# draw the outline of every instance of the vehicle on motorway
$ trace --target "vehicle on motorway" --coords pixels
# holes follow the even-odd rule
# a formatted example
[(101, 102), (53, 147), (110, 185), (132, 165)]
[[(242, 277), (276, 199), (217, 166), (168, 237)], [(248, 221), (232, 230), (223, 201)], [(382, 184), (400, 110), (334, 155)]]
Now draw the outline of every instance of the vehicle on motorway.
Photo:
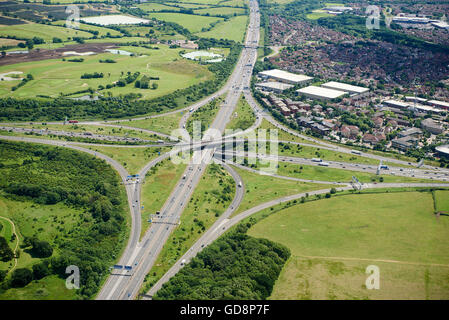
[(72, 123), (78, 123), (78, 121), (76, 120), (70, 120), (67, 122)]
[(186, 259), (184, 259), (181, 261), (181, 265), (184, 265), (186, 263)]
[(329, 163), (325, 162), (320, 162), (319, 165), (322, 166), (329, 166)]
[(193, 112), (194, 108), (193, 110), (193, 107), (189, 109), (189, 112)]
[(389, 170), (389, 167), (386, 165), (382, 165), (381, 164), (380, 169)]
[(182, 179), (185, 180), (186, 178), (186, 174), (185, 176), (184, 174)]
[(323, 160), (319, 158), (312, 158), (312, 161), (315, 162), (323, 162)]
[(242, 183), (240, 181), (238, 184), (238, 187), (242, 187)]
[(361, 152), (357, 150), (351, 150), (351, 153), (359, 155), (361, 155)]

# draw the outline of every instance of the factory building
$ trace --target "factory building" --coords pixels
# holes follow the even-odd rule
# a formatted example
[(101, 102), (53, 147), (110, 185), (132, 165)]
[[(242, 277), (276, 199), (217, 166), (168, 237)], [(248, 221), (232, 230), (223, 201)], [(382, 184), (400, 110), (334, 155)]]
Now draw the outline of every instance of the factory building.
[(368, 88), (357, 86), (339, 82), (338, 82), (333, 81), (322, 84), (321, 87), (348, 92), (349, 93), (351, 97), (361, 97), (367, 94), (368, 94), (369, 90)]
[(299, 94), (305, 95), (307, 97), (312, 99), (325, 100), (330, 100), (342, 97), (348, 94), (348, 92), (321, 87), (313, 86), (310, 86), (296, 90)]
[(262, 79), (272, 80), (293, 85), (304, 85), (312, 81), (313, 79), (314, 78), (304, 75), (300, 75), (292, 73), (277, 69), (272, 69), (274, 70), (269, 70), (263, 71), (258, 74)]

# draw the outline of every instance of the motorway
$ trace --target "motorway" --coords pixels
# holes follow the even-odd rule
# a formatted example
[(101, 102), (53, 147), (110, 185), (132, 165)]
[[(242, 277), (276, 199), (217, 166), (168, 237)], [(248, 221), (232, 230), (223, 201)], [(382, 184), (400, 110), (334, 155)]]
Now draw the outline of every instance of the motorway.
[[(202, 236), (147, 293), (151, 297), (161, 286), (180, 270), (184, 264), (183, 260), (189, 261), (200, 251), (230, 228), (251, 215), (269, 207), (304, 197), (305, 193), (293, 195), (269, 201), (247, 210), (231, 218), (244, 196), (244, 184), (240, 176), (228, 163), (246, 170), (255, 171), (254, 169), (237, 165), (227, 159), (222, 163), (221, 154), (217, 150), (227, 139), (252, 133), (261, 123), (264, 118), (278, 128), (311, 143), (284, 142), (314, 147), (351, 154), (351, 150), (303, 135), (279, 123), (258, 105), (249, 91), (249, 86), (253, 67), (256, 60), (260, 20), (257, 1), (250, 0), (250, 20), (245, 41), (245, 46), (233, 72), (226, 84), (214, 94), (182, 110), (187, 111), (180, 120), (179, 127), (183, 128), (191, 114), (220, 95), (225, 97), (217, 115), (201, 142), (195, 144), (184, 142), (176, 144), (181, 147), (194, 148), (193, 156), (185, 171), (161, 209), (161, 214), (155, 218), (141, 240), (141, 187), (146, 173), (159, 162), (170, 157), (170, 151), (164, 154), (146, 164), (139, 174), (142, 180), (133, 184), (127, 183), (126, 178), (129, 174), (117, 161), (99, 153), (82, 147), (83, 144), (91, 146), (100, 144), (75, 143), (24, 137), (0, 136), (0, 139), (47, 144), (65, 147), (88, 153), (103, 159), (118, 171), (126, 188), (132, 219), (132, 227), (127, 246), (117, 264), (131, 266), (132, 270), (115, 270), (108, 278), (96, 298), (102, 300), (128, 300), (137, 298), (144, 279), (154, 264), (162, 248), (172, 232), (181, 222), (181, 215), (188, 203), (208, 164), (212, 161), (219, 163), (229, 172), (235, 181), (236, 191), (233, 201), (228, 208)], [(421, 169), (413, 168), (400, 168), (399, 165), (417, 165), (403, 161), (362, 152), (360, 156), (395, 163), (399, 167), (392, 167), (388, 170), (382, 170), (382, 174), (448, 181), (449, 170), (424, 165)], [(256, 122), (250, 127), (237, 135), (222, 136), (242, 93), (256, 115)], [(298, 181), (321, 183), (325, 189), (307, 192), (311, 195), (328, 193), (333, 186), (340, 191), (353, 189), (354, 186), (344, 182), (334, 182), (300, 179), (272, 174), (273, 177)], [(334, 161), (326, 161), (331, 168), (376, 174), (378, 166)], [(381, 183), (373, 184), (367, 183), (362, 188), (396, 188), (422, 186), (449, 187), (448, 183), (397, 183), (393, 184)], [(258, 157), (265, 160), (277, 160), (302, 165), (321, 165), (311, 159), (281, 156), (271, 159), (269, 155), (260, 155), (248, 153), (248, 157)], [(118, 125), (125, 120), (114, 120), (115, 124), (104, 121), (90, 121), (77, 123), (83, 124), (119, 127), (136, 130), (144, 129)], [(171, 146), (175, 143), (165, 143), (133, 146), (118, 145), (113, 147), (140, 147)], [(140, 120), (164, 116), (182, 111), (176, 110), (163, 114), (132, 119)], [(171, 140), (170, 136), (147, 130), (147, 133), (157, 134)], [(103, 136), (100, 140), (119, 139), (114, 136)], [(10, 123), (4, 125), (13, 130), (19, 129)], [(46, 124), (63, 124), (60, 122), (49, 122)], [(94, 135), (96, 139), (102, 135)]]
[[(130, 249), (122, 256), (122, 261), (133, 268), (130, 272), (124, 271), (112, 274), (98, 295), (97, 299), (115, 300), (122, 299), (127, 300), (136, 298), (146, 275), (153, 265), (159, 253), (172, 231), (180, 222), (180, 217), (188, 202), (206, 167), (211, 162), (216, 146), (195, 150), (193, 156), (182, 177), (161, 209), (162, 222), (152, 223), (140, 242), (136, 243), (134, 250)], [(256, 50), (259, 39), (259, 24), (258, 3), (254, 0), (250, 0), (250, 19), (244, 47), (234, 70), (227, 84), (222, 90), (227, 91), (225, 99), (209, 129), (204, 134), (204, 141), (219, 139), (224, 131), (227, 123), (228, 123), (240, 96), (243, 88), (249, 86), (253, 66), (257, 55)], [(140, 199), (136, 198), (136, 207), (140, 208)], [(223, 94), (221, 90), (215, 96)], [(194, 110), (202, 106), (195, 105)], [(182, 122), (187, 120), (181, 120), (181, 126), (186, 122)], [(211, 101), (206, 99), (205, 103)]]

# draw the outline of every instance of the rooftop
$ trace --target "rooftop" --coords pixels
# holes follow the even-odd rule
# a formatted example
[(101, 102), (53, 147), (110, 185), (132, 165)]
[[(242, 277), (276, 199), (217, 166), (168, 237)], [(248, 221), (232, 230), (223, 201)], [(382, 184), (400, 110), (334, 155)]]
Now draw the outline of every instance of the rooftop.
[(303, 94), (307, 94), (321, 97), (331, 99), (337, 98), (342, 96), (348, 93), (343, 91), (339, 90), (330, 89), (322, 87), (312, 86), (307, 86), (309, 87), (301, 88), (296, 91)]
[(283, 91), (293, 87), (293, 85), (279, 82), (271, 81), (273, 82), (267, 82), (257, 83), (256, 86), (264, 88), (268, 88), (275, 89)]
[(268, 70), (260, 72), (259, 73), (259, 74), (264, 76), (276, 78), (283, 79), (294, 82), (302, 82), (311, 80), (314, 78), (304, 75), (300, 75), (277, 69), (271, 69), (273, 70)]
[(439, 146), (435, 148), (436, 150), (437, 151), (444, 154), (449, 155), (449, 145), (441, 145), (443, 146)]
[(323, 87), (344, 91), (359, 93), (363, 93), (369, 91), (369, 89), (364, 87), (356, 86), (344, 83), (332, 81), (330, 82), (328, 82), (321, 85)]

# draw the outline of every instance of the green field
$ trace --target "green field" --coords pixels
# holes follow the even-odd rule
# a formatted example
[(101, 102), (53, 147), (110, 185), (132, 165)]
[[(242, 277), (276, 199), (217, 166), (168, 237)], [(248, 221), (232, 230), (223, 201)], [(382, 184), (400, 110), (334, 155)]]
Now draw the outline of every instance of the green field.
[(449, 191), (448, 191), (439, 190), (435, 191), (435, 200), (436, 206), (435, 210), (438, 211), (442, 211), (447, 214), (449, 214)]
[[(127, 122), (121, 123), (124, 125), (139, 128), (150, 130), (167, 134), (171, 134), (172, 130), (179, 128), (179, 123), (182, 117), (182, 112), (176, 113), (160, 117), (147, 119), (143, 120), (135, 120)], [(187, 110), (183, 113), (188, 112)]]
[(323, 17), (331, 17), (332, 15), (326, 12), (321, 12), (321, 10), (317, 10), (312, 13), (306, 15), (306, 18), (312, 20), (316, 20)]
[(34, 37), (38, 37), (43, 39), (46, 41), (51, 41), (53, 37), (57, 37), (63, 40), (74, 37), (80, 37), (91, 38), (93, 35), (90, 33), (69, 28), (47, 25), (41, 24), (30, 23), (26, 24), (17, 25), (9, 26), (4, 26), (0, 27), (0, 37), (15, 36), (19, 38), (23, 38), (30, 39)]
[[(308, 202), (279, 211), (255, 224), (247, 233), (252, 236), (267, 238), (290, 248), (292, 255), (276, 283), (271, 298), (277, 299), (449, 299), (449, 258), (447, 254), (449, 247), (446, 240), (449, 230), (449, 219), (436, 219), (432, 209), (432, 197), (430, 193), (414, 192), (404, 193), (348, 195), (324, 200)], [(380, 266), (380, 290), (365, 290), (365, 268), (372, 264)]]
[(232, 116), (225, 129), (234, 129), (232, 130), (240, 129), (243, 131), (247, 129), (253, 125), (256, 120), (256, 118), (252, 109), (246, 101), (243, 96), (241, 96), (236, 107)]
[[(109, 35), (114, 36), (122, 35), (120, 34), (122, 33), (116, 30), (104, 27), (95, 26), (79, 22), (79, 29), (81, 30), (94, 31), (98, 31), (98, 37), (105, 36), (109, 33)], [(52, 23), (53, 25), (65, 27), (66, 21), (64, 20), (60, 20)], [(116, 39), (111, 39), (112, 42)], [(149, 29), (148, 26), (147, 29)], [(89, 35), (92, 36), (92, 35), (93, 34)]]
[(160, 210), (168, 198), (170, 194), (179, 180), (187, 165), (183, 164), (175, 165), (169, 158), (156, 165), (153, 170), (148, 171), (142, 186), (142, 198), (141, 205), (145, 207), (142, 211), (142, 223), (141, 238), (144, 234), (150, 224), (148, 220), (150, 214), (155, 214), (155, 212)]
[(214, 8), (209, 8), (194, 10), (194, 13), (204, 15), (202, 14), (219, 15), (241, 15), (245, 14), (245, 9), (241, 8), (221, 7), (212, 7)]
[(330, 188), (330, 185), (321, 184), (307, 183), (277, 178), (252, 172), (233, 166), (233, 167), (241, 177), (244, 183), (245, 193), (242, 201), (239, 207), (233, 214), (233, 216), (258, 205), (269, 201), (290, 195), (297, 194), (309, 191)]
[(242, 42), (245, 34), (248, 18), (247, 16), (239, 16), (231, 18), (227, 21), (220, 23), (215, 26), (209, 31), (196, 34), (201, 37), (206, 37), (220, 39), (224, 39), (233, 40), (237, 42)]
[[(5, 96), (24, 97), (33, 97), (40, 94), (56, 97), (61, 93), (68, 94), (91, 88), (95, 89), (100, 85), (105, 86), (111, 84), (124, 77), (128, 71), (132, 73), (138, 71), (142, 74), (138, 79), (144, 75), (155, 77), (159, 77), (159, 80), (151, 80), (150, 83), (157, 83), (158, 89), (136, 89), (133, 82), (123, 87), (115, 87), (103, 90), (103, 94), (110, 92), (114, 95), (130, 93), (141, 93), (144, 98), (152, 98), (164, 95), (169, 93), (212, 78), (212, 73), (203, 66), (178, 56), (180, 49), (170, 49), (166, 46), (160, 45), (159, 51), (136, 47), (122, 47), (120, 49), (140, 55), (136, 57), (106, 53), (82, 57), (84, 62), (71, 62), (54, 59), (28, 62), (0, 67), (0, 73), (15, 71), (21, 71), (25, 74), (32, 74), (34, 79), (15, 91), (11, 91), (11, 87), (15, 86), (20, 81), (1, 81), (0, 86), (0, 95)], [(104, 73), (104, 78), (80, 79), (83, 74), (93, 72)], [(99, 59), (112, 59), (117, 63), (99, 63)]]
[(153, 284), (189, 249), (226, 209), (231, 202), (235, 192), (235, 186), (234, 181), (230, 175), (220, 166), (213, 164), (208, 166), (206, 170), (181, 217), (181, 224), (173, 231), (163, 248), (149, 274), (146, 276), (142, 291), (146, 291)]
[(223, 96), (221, 96), (198, 109), (190, 115), (187, 121), (185, 130), (186, 129), (192, 139), (193, 139), (193, 126), (195, 122), (199, 122), (201, 126), (201, 136), (209, 128), (216, 116), (219, 110), (220, 105), (223, 100)]
[(223, 21), (223, 18), (202, 16), (186, 14), (178, 13), (157, 13), (159, 12), (152, 13), (150, 12), (148, 16), (150, 18), (155, 18), (158, 20), (177, 23), (187, 29), (191, 32), (194, 33), (202, 31), (203, 28), (209, 28), (211, 24), (219, 21)]
[(131, 174), (138, 174), (141, 169), (150, 161), (155, 158), (159, 155), (169, 151), (169, 147), (153, 147), (149, 148), (137, 147), (126, 147), (118, 148), (113, 146), (93, 146), (88, 148), (92, 150), (97, 151), (110, 157), (119, 162)]

